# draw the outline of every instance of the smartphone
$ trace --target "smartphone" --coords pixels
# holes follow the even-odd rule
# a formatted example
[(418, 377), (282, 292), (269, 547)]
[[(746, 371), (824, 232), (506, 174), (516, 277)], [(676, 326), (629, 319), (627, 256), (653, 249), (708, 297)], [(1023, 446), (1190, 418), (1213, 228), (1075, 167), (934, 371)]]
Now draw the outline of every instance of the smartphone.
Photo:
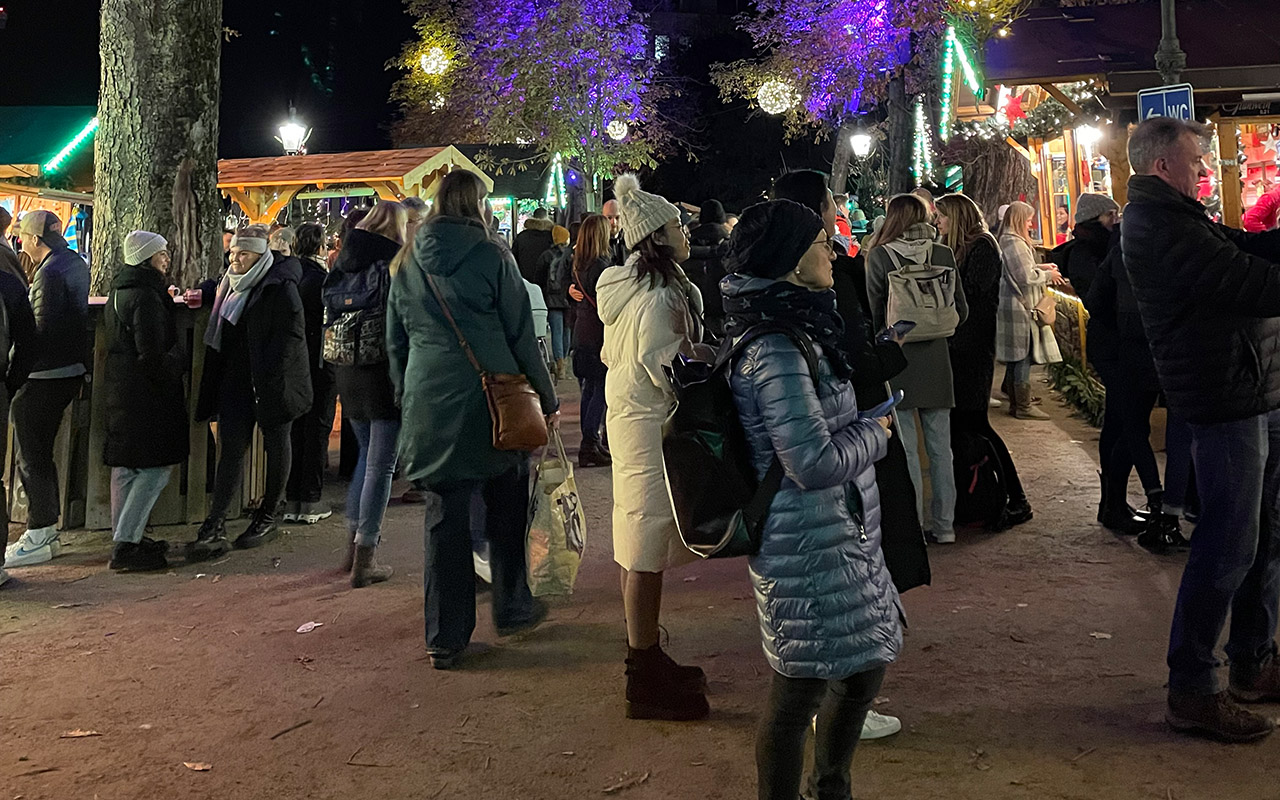
[(917, 322), (906, 320), (899, 320), (889, 327), (880, 332), (876, 337), (878, 342), (882, 343), (886, 343), (895, 339), (900, 340), (904, 338), (907, 334), (917, 326)]
[(877, 419), (889, 416), (893, 410), (904, 398), (904, 391), (900, 389), (894, 391), (888, 400), (867, 411), (861, 413), (860, 416), (866, 418)]

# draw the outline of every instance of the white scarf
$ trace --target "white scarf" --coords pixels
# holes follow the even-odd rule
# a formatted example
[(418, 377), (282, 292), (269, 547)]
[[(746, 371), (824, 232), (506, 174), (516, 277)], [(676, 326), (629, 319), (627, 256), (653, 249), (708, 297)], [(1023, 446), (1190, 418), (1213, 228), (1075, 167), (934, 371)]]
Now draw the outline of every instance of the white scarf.
[(249, 301), (252, 291), (272, 267), (274, 260), (272, 251), (267, 250), (247, 272), (238, 275), (229, 269), (218, 288), (212, 313), (212, 320), (206, 332), (205, 344), (220, 352), (222, 331), (224, 321), (233, 325), (238, 323)]

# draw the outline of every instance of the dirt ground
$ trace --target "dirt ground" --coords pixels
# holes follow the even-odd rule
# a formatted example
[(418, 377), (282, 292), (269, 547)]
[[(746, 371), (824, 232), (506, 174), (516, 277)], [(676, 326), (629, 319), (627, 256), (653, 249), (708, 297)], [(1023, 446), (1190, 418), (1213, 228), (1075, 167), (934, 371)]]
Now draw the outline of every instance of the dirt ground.
[[(126, 577), (107, 571), (107, 533), (67, 533), (68, 552), (52, 564), (20, 570), (0, 593), (0, 799), (131, 798), (510, 798), (524, 800), (625, 796), (628, 800), (755, 797), (753, 735), (770, 672), (760, 649), (754, 606), (743, 560), (694, 565), (669, 575), (663, 615), (671, 653), (708, 671), (713, 714), (705, 723), (628, 722), (622, 712), (624, 637), (609, 531), (610, 471), (577, 472), (588, 515), (588, 552), (575, 595), (557, 603), (546, 625), (520, 638), (497, 640), (482, 595), (476, 652), (458, 672), (434, 672), (425, 657), (421, 611), (422, 507), (392, 504), (380, 553), (398, 571), (390, 583), (353, 592), (334, 570), (344, 545), (341, 515), (313, 527), (292, 527), (275, 544), (207, 565), (176, 564), (170, 572)], [(931, 548), (935, 584), (904, 595), (910, 626), (901, 660), (890, 669), (878, 710), (904, 718), (902, 734), (861, 747), (854, 765), (857, 798), (1280, 798), (1280, 735), (1253, 747), (1220, 745), (1174, 735), (1162, 724), (1165, 643), (1183, 557), (1153, 557), (1094, 524), (1096, 434), (1049, 400), (1052, 423), (1023, 422), (992, 412), (1019, 465), (1037, 518), (1006, 534), (961, 533), (958, 545)], [(175, 543), (189, 540), (192, 527), (157, 531)], [(324, 625), (305, 635), (295, 629), (313, 620)], [(183, 762), (210, 764), (209, 771), (192, 771)], [(98, 736), (61, 738), (77, 728)], [(337, 504), (342, 486), (327, 487)]]

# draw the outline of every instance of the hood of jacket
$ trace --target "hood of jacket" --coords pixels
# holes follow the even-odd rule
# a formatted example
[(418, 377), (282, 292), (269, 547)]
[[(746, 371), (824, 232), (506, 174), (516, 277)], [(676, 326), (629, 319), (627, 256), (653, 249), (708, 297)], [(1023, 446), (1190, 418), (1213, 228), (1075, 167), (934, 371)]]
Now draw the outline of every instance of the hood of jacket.
[(380, 234), (358, 228), (349, 232), (344, 239), (342, 249), (335, 260), (333, 270), (349, 273), (361, 272), (379, 261), (389, 261), (394, 258), (400, 247), (396, 242)]
[(776, 282), (775, 280), (741, 273), (728, 273), (720, 282), (720, 292), (724, 298), (734, 298), (755, 293), (764, 290)]
[(166, 275), (147, 265), (123, 265), (112, 280), (112, 289), (116, 290), (141, 288), (162, 291), (166, 291)]
[(431, 218), (421, 226), (415, 240), (413, 252), (413, 261), (429, 274), (448, 277), (457, 272), (468, 259), (479, 250), (488, 247), (498, 251), (500, 257), (509, 257), (509, 250), (499, 245), (491, 238), (487, 229), (480, 221), (466, 218), (440, 216)]
[(533, 231), (543, 231), (550, 232), (554, 226), (554, 222), (549, 219), (540, 219), (530, 218), (524, 222), (522, 230)]
[[(598, 314), (604, 325), (612, 325), (620, 318), (630, 304), (638, 298), (653, 292), (665, 291), (668, 287), (660, 284), (651, 287), (649, 279), (637, 280), (637, 271), (638, 255), (632, 255), (625, 265), (609, 267), (601, 275), (596, 285), (596, 293), (598, 305)], [(678, 277), (683, 286), (681, 290), (688, 296), (689, 284), (681, 269)]]
[(719, 223), (704, 223), (694, 228), (690, 233), (689, 237), (691, 245), (698, 245), (714, 247), (729, 238), (730, 232), (727, 225)]
[(922, 264), (927, 262), (936, 241), (937, 233), (935, 228), (927, 223), (919, 223), (908, 228), (901, 237), (883, 245), (911, 263)]

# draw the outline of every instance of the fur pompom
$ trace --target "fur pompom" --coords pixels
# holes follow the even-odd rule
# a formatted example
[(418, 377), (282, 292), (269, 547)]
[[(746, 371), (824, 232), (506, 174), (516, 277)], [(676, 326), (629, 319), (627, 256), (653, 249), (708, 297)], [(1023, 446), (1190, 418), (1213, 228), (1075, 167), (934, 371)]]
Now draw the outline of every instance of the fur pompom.
[(613, 188), (615, 197), (619, 200), (632, 193), (640, 189), (640, 185), (638, 177), (632, 173), (626, 173), (617, 177)]

